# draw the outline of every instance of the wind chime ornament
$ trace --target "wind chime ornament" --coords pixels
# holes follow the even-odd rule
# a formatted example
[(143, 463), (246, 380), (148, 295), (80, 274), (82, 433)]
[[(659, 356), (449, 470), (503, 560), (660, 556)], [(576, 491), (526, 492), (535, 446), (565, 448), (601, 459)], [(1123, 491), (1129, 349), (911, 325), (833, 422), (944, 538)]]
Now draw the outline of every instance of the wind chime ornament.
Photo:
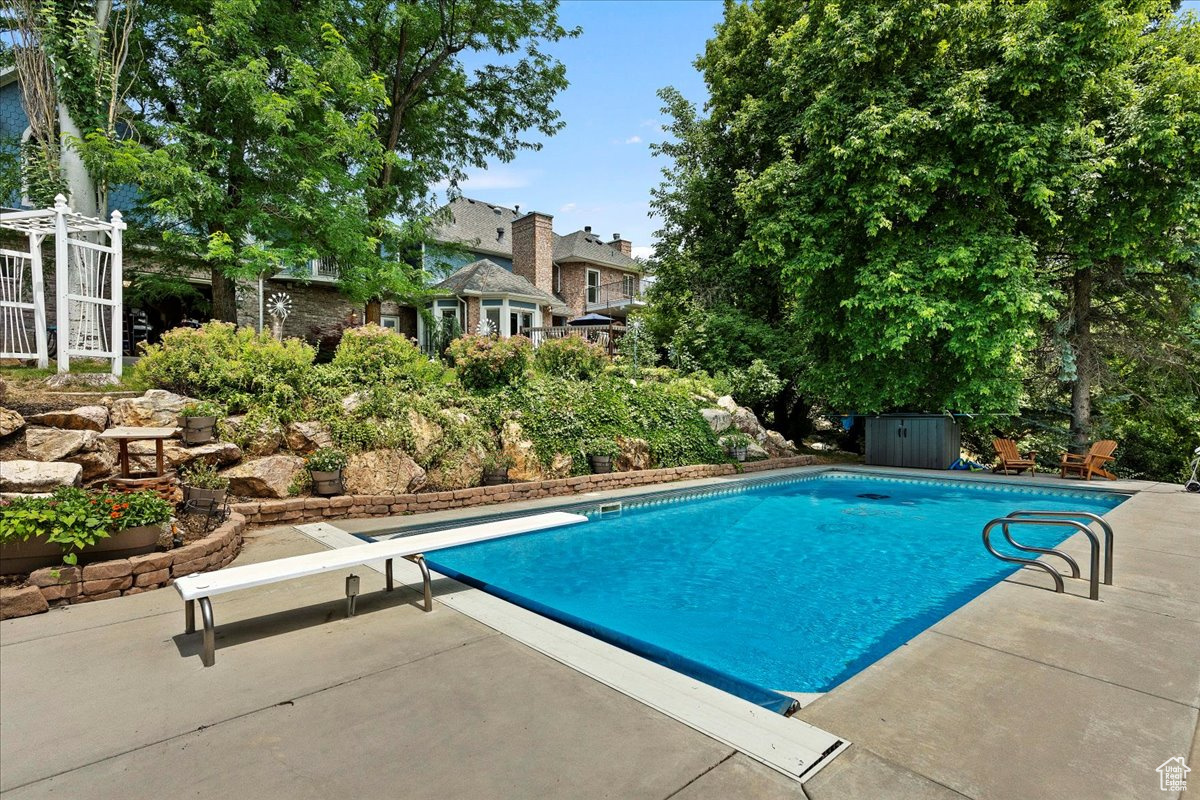
[(289, 295), (283, 292), (275, 292), (270, 295), (267, 302), (267, 311), (271, 318), (271, 325), (272, 335), (278, 340), (282, 340), (284, 323), (291, 310), (292, 301)]

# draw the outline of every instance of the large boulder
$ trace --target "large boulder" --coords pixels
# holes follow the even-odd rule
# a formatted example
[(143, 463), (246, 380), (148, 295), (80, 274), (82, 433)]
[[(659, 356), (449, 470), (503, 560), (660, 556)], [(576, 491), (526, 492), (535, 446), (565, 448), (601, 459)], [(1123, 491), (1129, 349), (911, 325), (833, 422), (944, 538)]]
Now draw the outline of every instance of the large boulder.
[(0, 439), (18, 431), (25, 425), (25, 420), (19, 412), (5, 408), (0, 408)]
[(250, 458), (263, 457), (277, 453), (284, 442), (284, 430), (277, 421), (267, 418), (260, 418), (254, 422), (247, 414), (227, 417), (222, 424), (222, 436), (240, 442), (245, 456)]
[(428, 472), (425, 488), (429, 489), (446, 490), (463, 489), (481, 485), (483, 473), (483, 463), (486, 453), (480, 445), (474, 445), (464, 449), (451, 451), (443, 454)]
[(732, 423), (732, 414), (728, 411), (722, 408), (707, 408), (701, 410), (701, 414), (713, 432), (718, 434), (728, 429)]
[(738, 410), (739, 407), (730, 395), (723, 395), (716, 400), (716, 405), (721, 408), (732, 413)]
[(297, 477), (304, 469), (304, 462), (300, 457), (291, 455), (276, 455), (240, 464), (222, 474), (230, 481), (229, 492), (234, 495), (248, 497), (275, 498), (281, 499), (288, 497), (290, 488)]
[(620, 450), (614, 461), (614, 469), (619, 472), (650, 469), (652, 461), (649, 444), (646, 440), (638, 438), (618, 436), (616, 442)]
[(31, 416), (26, 420), (31, 424), (64, 429), (103, 432), (108, 424), (109, 412), (106, 407), (98, 405), (90, 405), (75, 408), (71, 410), (57, 410)]
[(371, 495), (415, 493), (425, 485), (427, 478), (426, 471), (404, 452), (397, 449), (379, 449), (356, 454), (350, 457), (342, 476), (346, 494), (366, 494)]
[(117, 459), (114, 449), (102, 446), (97, 446), (90, 449), (78, 452), (62, 460), (66, 462), (80, 465), (83, 471), (82, 476), (83, 481), (90, 481), (109, 476), (114, 472)]
[(746, 461), (755, 461), (767, 459), (771, 456), (764, 448), (755, 442), (752, 442), (747, 445), (747, 452)]
[(761, 445), (766, 439), (766, 431), (761, 425), (753, 411), (744, 407), (740, 407), (732, 413), (732, 425), (750, 437), (757, 443)]
[(110, 425), (115, 426), (142, 427), (175, 427), (179, 425), (179, 417), (184, 406), (196, 401), (194, 399), (163, 390), (153, 389), (147, 391), (142, 397), (117, 399), (113, 403), (110, 414)]
[(549, 466), (543, 464), (536, 454), (534, 442), (526, 437), (518, 420), (507, 420), (501, 431), (501, 442), (504, 455), (510, 459), (512, 464), (507, 472), (511, 481), (536, 481), (570, 476), (573, 461), (569, 455), (560, 453), (554, 455)]
[(425, 462), (443, 438), (444, 432), (439, 424), (413, 409), (409, 409), (407, 418), (412, 437), (412, 454), (417, 460)]
[(89, 451), (97, 449), (97, 436), (94, 431), (66, 430), (62, 429), (30, 426), (26, 428), (25, 439), (26, 453), (32, 458), (39, 461), (58, 461), (84, 450)]
[[(241, 460), (243, 454), (240, 448), (233, 442), (217, 441), (191, 447), (184, 446), (179, 440), (164, 440), (164, 460), (170, 468), (179, 469), (184, 468), (201, 459), (213, 465), (222, 466), (234, 464)], [(156, 464), (156, 447), (154, 441), (133, 441), (129, 445), (131, 467), (133, 471), (152, 471)]]
[(798, 452), (791, 441), (786, 440), (784, 436), (777, 431), (769, 430), (766, 433), (765, 440), (761, 443), (763, 448), (768, 452), (771, 457), (779, 458), (795, 456)]
[(314, 421), (290, 423), (285, 429), (284, 438), (286, 445), (289, 450), (303, 454), (307, 454), (324, 447), (331, 447), (333, 442), (329, 428), (325, 423)]
[(61, 486), (77, 486), (81, 484), (83, 470), (79, 464), (60, 462), (43, 462), (27, 460), (11, 460), (0, 462), (0, 491), (18, 493), (31, 493), (50, 492)]
[(347, 396), (342, 399), (341, 404), (343, 411), (348, 414), (353, 412), (366, 402), (370, 395), (365, 391), (356, 391)]

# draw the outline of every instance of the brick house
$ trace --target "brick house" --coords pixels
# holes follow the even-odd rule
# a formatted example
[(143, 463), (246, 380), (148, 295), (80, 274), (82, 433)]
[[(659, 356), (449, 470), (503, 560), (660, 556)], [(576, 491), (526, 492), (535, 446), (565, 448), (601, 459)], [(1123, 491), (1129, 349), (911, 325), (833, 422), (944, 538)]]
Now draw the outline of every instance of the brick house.
[[(641, 300), (642, 266), (631, 257), (632, 243), (616, 234), (606, 242), (588, 227), (562, 236), (553, 231), (553, 216), (539, 212), (526, 212), (463, 197), (442, 208), (443, 221), (434, 228), (422, 255), (425, 272), (442, 279), (432, 287), (436, 295), (427, 308), (435, 319), (453, 319), (462, 330), (475, 332), (486, 319), (491, 331), (506, 337), (522, 331), (563, 327), (570, 318), (597, 312), (623, 324), (630, 311), (645, 304)], [(419, 341), (426, 341), (425, 320), (414, 313)], [(398, 315), (394, 324), (403, 330), (406, 326)], [(404, 313), (397, 305), (394, 310), (397, 315)]]

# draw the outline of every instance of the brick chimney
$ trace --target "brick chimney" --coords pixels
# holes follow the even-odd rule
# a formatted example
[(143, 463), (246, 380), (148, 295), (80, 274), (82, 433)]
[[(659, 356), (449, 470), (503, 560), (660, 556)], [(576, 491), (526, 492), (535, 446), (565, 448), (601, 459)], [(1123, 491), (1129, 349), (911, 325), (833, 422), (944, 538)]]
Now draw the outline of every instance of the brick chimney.
[(528, 213), (512, 222), (513, 272), (527, 279), (537, 287), (547, 292), (553, 292), (553, 245), (552, 216), (535, 211)]
[(631, 241), (629, 240), (622, 239), (620, 233), (613, 233), (613, 240), (608, 244), (628, 257), (631, 257), (632, 245)]

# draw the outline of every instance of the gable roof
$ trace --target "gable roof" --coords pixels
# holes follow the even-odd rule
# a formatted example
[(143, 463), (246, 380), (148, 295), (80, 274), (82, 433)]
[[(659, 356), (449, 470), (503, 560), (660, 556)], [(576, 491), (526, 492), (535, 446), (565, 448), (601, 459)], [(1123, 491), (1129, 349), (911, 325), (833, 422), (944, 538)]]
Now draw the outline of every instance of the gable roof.
[(532, 299), (543, 305), (550, 305), (555, 314), (566, 314), (571, 311), (556, 297), (536, 287), (524, 277), (515, 274), (487, 259), (481, 259), (459, 269), (432, 287), (433, 290), (462, 295), (504, 295)]
[(554, 245), (553, 258), (556, 263), (577, 260), (581, 260), (615, 267), (620, 269), (640, 271), (640, 266), (630, 257), (603, 241), (592, 233), (585, 231), (577, 231), (565, 236), (556, 236)]
[[(435, 241), (462, 245), (471, 250), (512, 259), (512, 222), (524, 216), (519, 210), (460, 196), (439, 210), (446, 214), (446, 218), (431, 227), (430, 236)], [(631, 271), (642, 271), (639, 264), (589, 231), (580, 230), (565, 236), (553, 234), (553, 259), (555, 263), (570, 261), (585, 261)]]

